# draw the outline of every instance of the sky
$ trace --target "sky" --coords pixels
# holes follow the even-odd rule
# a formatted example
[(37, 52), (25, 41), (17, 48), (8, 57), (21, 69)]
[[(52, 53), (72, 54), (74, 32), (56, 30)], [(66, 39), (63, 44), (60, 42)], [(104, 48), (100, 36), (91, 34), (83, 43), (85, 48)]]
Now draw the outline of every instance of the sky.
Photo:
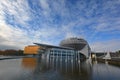
[(9, 49), (24, 49), (25, 46), (29, 45), (33, 45), (33, 43), (40, 43), (56, 45), (58, 46), (61, 40), (71, 37), (73, 37), (84, 38), (89, 44), (93, 52), (94, 51), (102, 52), (105, 51), (115, 51), (120, 50), (120, 0), (0, 0), (0, 50)]

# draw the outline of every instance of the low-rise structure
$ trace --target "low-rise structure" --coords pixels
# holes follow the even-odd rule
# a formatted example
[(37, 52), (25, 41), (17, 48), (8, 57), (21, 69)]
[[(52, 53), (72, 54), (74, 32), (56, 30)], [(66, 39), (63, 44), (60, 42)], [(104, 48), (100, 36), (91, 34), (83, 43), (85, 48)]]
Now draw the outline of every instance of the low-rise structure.
[(28, 55), (32, 54), (33, 55), (38, 54), (41, 47), (36, 45), (28, 45), (30, 46), (26, 46), (24, 49), (24, 54)]

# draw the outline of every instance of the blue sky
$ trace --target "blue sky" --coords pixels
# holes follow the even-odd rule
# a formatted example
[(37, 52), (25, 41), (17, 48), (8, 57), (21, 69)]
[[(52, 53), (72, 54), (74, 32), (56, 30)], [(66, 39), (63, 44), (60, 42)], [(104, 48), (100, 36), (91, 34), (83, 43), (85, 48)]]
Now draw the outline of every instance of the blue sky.
[(59, 42), (65, 38), (72, 37), (78, 37), (83, 38), (88, 41), (89, 44), (93, 52), (94, 51), (115, 51), (119, 49), (120, 49), (120, 9), (119, 11), (120, 5), (120, 0), (1, 0), (0, 3), (0, 49), (22, 49), (27, 45), (32, 45), (34, 41), (35, 42), (51, 44), (55, 45), (59, 45)]

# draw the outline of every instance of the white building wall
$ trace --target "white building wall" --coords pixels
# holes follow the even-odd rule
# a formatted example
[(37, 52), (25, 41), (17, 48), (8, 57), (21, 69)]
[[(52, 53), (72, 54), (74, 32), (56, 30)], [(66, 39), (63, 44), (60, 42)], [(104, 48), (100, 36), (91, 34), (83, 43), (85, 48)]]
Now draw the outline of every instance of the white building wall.
[(87, 59), (89, 57), (90, 49), (89, 51), (89, 46), (87, 44), (81, 51), (80, 49), (80, 53), (84, 54), (86, 57)]

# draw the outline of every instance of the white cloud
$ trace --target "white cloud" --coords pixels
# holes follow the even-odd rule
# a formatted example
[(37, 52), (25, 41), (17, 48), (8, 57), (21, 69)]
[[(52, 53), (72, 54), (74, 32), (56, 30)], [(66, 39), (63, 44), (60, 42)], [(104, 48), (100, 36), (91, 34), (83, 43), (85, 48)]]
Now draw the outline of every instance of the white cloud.
[(20, 28), (15, 28), (9, 25), (5, 24), (0, 24), (0, 39), (1, 43), (0, 44), (1, 46), (0, 47), (5, 46), (9, 46), (10, 49), (10, 46), (16, 48), (14, 49), (19, 49), (17, 48), (22, 49), (23, 47), (23, 46), (28, 44), (29, 38), (28, 36), (27, 38), (27, 35), (24, 30), (18, 29)]
[(95, 42), (91, 44), (90, 45), (90, 46), (93, 52), (94, 51), (102, 52), (106, 51), (104, 52), (109, 51), (116, 51), (120, 49), (120, 39), (112, 39), (114, 40), (103, 41)]
[[(65, 38), (74, 37), (78, 37), (85, 38), (84, 31), (83, 29), (82, 31), (82, 26), (78, 27), (80, 28), (75, 31), (74, 27), (75, 28), (78, 24), (79, 26), (79, 21), (75, 21), (77, 22), (72, 22), (67, 24), (63, 24), (61, 29), (61, 33), (64, 33)], [(79, 35), (78, 33), (79, 31)]]
[(50, 10), (49, 5), (47, 0), (39, 0), (40, 2), (40, 6), (42, 7), (43, 11), (41, 12), (45, 15), (43, 16), (49, 17), (50, 15)]
[(13, 0), (2, 0), (4, 1), (0, 1), (0, 41), (1, 41), (0, 45), (0, 49), (23, 49), (25, 45), (28, 45), (29, 43), (33, 43), (32, 42), (27, 34), (27, 31), (21, 29), (17, 26), (13, 26), (9, 25), (6, 21), (6, 16), (9, 16), (6, 14), (13, 15), (15, 20), (14, 19), (14, 23), (17, 23), (23, 27), (27, 27), (27, 23), (26, 22), (30, 20), (29, 13), (29, 8), (27, 2), (24, 0), (19, 0), (13, 1), (15, 0), (11, 1)]
[[(95, 2), (94, 0), (90, 2), (88, 8), (87, 5), (89, 4), (84, 1), (80, 1), (78, 0), (75, 4), (68, 2), (64, 0), (56, 0), (58, 1), (53, 0), (49, 1), (50, 0), (39, 0), (39, 3), (32, 4), (32, 9), (30, 4), (28, 4), (27, 0), (1, 0), (0, 3), (0, 41), (3, 43), (0, 43), (0, 46), (10, 47), (10, 46), (14, 48), (16, 47), (23, 48), (25, 44), (26, 45), (31, 44), (34, 42), (46, 43), (50, 44), (54, 44), (55, 41), (58, 36), (63, 36), (63, 38), (72, 37), (80, 37), (84, 38), (88, 37), (88, 39), (93, 40), (97, 37), (98, 37), (97, 34), (98, 33), (116, 34), (120, 33), (120, 18), (118, 17), (111, 16), (111, 14), (117, 14), (119, 10), (117, 9), (116, 8), (116, 4), (119, 5), (120, 3), (116, 1), (112, 2), (108, 2), (103, 4), (102, 5)], [(92, 44), (93, 50), (105, 50), (102, 48), (103, 49), (99, 49), (99, 46), (103, 46), (108, 49), (112, 47), (110, 47), (103, 44), (105, 43), (108, 44), (110, 43), (104, 42), (94, 42), (96, 43)], [(13, 20), (13, 24), (15, 24), (16, 25), (11, 25), (5, 21), (9, 18), (6, 19), (7, 16), (14, 16), (9, 19), (10, 20), (8, 21)], [(106, 10), (112, 11), (110, 13), (106, 13)], [(115, 45), (117, 46), (116, 42), (115, 44), (111, 44), (115, 47)], [(27, 22), (30, 21), (29, 23)], [(57, 21), (56, 23), (54, 22)], [(90, 31), (90, 35), (89, 33)]]
[(52, 44), (51, 42), (53, 41), (49, 41), (49, 38), (53, 37), (52, 38), (59, 35), (59, 33), (57, 33), (58, 30), (54, 28), (45, 28), (39, 29), (35, 31), (31, 31), (31, 33), (29, 33), (25, 30), (23, 30), (19, 28), (14, 27), (5, 23), (4, 24), (0, 24), (0, 43), (1, 41), (0, 45), (0, 49), (12, 49), (10, 48), (17, 49), (23, 49), (24, 47), (24, 46), (33, 44), (35, 41), (35, 43), (37, 42), (39, 43)]
[[(42, 39), (47, 39), (56, 37), (56, 36), (60, 35), (60, 29), (59, 28), (51, 27), (47, 26), (49, 25), (44, 25), (44, 27), (42, 27), (39, 29), (35, 31), (32, 31), (33, 38), (38, 38), (42, 40)], [(49, 42), (51, 42), (46, 40), (47, 44)], [(44, 40), (44, 41), (45, 41), (45, 40)]]
[(49, 10), (49, 6), (47, 2), (47, 0), (40, 0), (41, 7), (46, 10)]
[(15, 0), (11, 1), (13, 0), (4, 0), (0, 1), (0, 11), (1, 9), (0, 14), (1, 12), (0, 17), (5, 17), (0, 19), (4, 20), (3, 19), (5, 20), (5, 18), (7, 15), (8, 13), (9, 15), (14, 17), (14, 21), (15, 23), (19, 23), (21, 25), (25, 25), (23, 26), (27, 25), (26, 22), (30, 20), (30, 13), (29, 15), (30, 11), (29, 13), (29, 8), (28, 4), (26, 0), (19, 0), (13, 1)]
[(111, 31), (118, 30), (116, 31), (120, 30), (119, 24), (120, 26), (120, 19), (118, 18), (107, 18), (106, 20), (106, 17), (101, 17), (101, 19), (100, 17), (98, 21), (97, 19), (97, 25), (92, 27), (94, 28), (94, 29), (99, 32), (100, 31)]

